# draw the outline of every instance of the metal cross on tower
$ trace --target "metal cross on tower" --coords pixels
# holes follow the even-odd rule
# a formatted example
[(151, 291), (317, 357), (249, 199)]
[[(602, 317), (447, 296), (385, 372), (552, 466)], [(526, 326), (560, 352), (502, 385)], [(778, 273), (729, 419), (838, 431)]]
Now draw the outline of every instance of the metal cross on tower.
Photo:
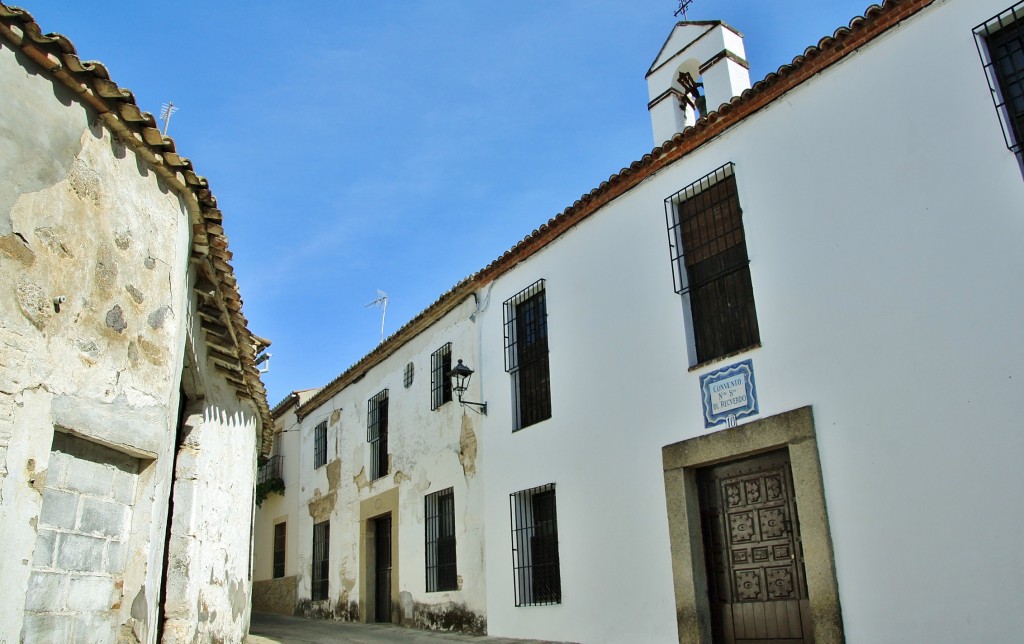
[(687, 18), (686, 13), (688, 8), (693, 0), (679, 0), (679, 8), (675, 11), (674, 15), (679, 17), (680, 13), (685, 21)]

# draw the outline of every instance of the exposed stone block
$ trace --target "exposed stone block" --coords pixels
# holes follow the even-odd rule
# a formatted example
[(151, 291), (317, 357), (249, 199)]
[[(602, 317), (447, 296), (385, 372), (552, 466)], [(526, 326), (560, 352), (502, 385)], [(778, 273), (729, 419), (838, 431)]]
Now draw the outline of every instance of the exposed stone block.
[(59, 234), (52, 227), (41, 227), (35, 229), (35, 234), (52, 254), (62, 259), (71, 258), (74, 256), (71, 250), (60, 238)]
[(45, 487), (40, 515), (40, 524), (67, 529), (74, 529), (76, 521), (78, 501), (78, 496), (70, 493)]
[(38, 532), (35, 544), (33, 566), (39, 568), (48, 568), (52, 566), (54, 561), (54, 554), (58, 540), (59, 535), (55, 532), (47, 529), (41, 528)]
[(113, 468), (105, 465), (81, 458), (71, 458), (68, 463), (68, 470), (67, 481), (65, 485), (67, 489), (95, 496), (106, 497), (112, 496)]
[(148, 323), (151, 328), (155, 330), (162, 328), (164, 326), (168, 319), (173, 319), (173, 311), (169, 306), (165, 305), (153, 311), (148, 317)]
[(16, 293), (17, 301), (22, 313), (34, 326), (40, 330), (44, 329), (52, 317), (54, 313), (52, 304), (41, 287), (35, 284), (27, 282), (17, 284)]
[(63, 615), (58, 615), (43, 613), (36, 613), (26, 612), (22, 637), (24, 642), (70, 642), (74, 641), (73, 631), (74, 621)]
[(70, 571), (80, 571), (99, 572), (103, 570), (102, 558), (106, 540), (95, 537), (73, 534), (63, 535), (61, 547), (57, 556), (57, 567)]
[(95, 278), (96, 290), (98, 294), (105, 297), (110, 295), (113, 291), (116, 282), (118, 271), (118, 265), (112, 252), (108, 246), (104, 244), (99, 248), (95, 268)]
[(52, 452), (48, 464), (47, 485), (56, 488), (65, 488), (66, 478), (70, 456), (61, 452)]
[(105, 319), (106, 325), (120, 334), (128, 327), (127, 322), (126, 322), (123, 310), (120, 305), (115, 304), (107, 313)]
[(128, 509), (125, 505), (111, 501), (104, 501), (86, 497), (83, 501), (83, 505), (78, 529), (83, 532), (114, 537), (124, 536), (126, 532)]
[(110, 610), (103, 612), (76, 615), (72, 620), (74, 624), (74, 642), (83, 642), (96, 643), (113, 641), (114, 634), (118, 632), (118, 626), (116, 614)]
[(68, 590), (67, 601), (66, 605), (68, 610), (75, 611), (105, 611), (110, 609), (115, 600), (114, 580), (110, 577), (84, 576), (68, 576), (66, 583)]
[[(154, 456), (160, 451), (168, 429), (168, 409), (164, 406), (134, 406), (122, 395), (109, 402), (100, 403), (91, 399), (70, 395), (60, 395), (53, 398), (51, 405), (51, 413), (55, 426), (67, 428), (75, 434), (91, 437), (108, 445), (131, 447)], [(119, 466), (123, 469), (137, 471), (137, 460), (128, 454), (93, 444), (92, 449), (102, 449), (107, 456), (93, 460), (115, 463), (135, 462), (131, 467)], [(90, 443), (90, 441), (71, 436), (72, 440)]]
[(117, 501), (129, 505), (133, 504), (134, 500), (137, 480), (137, 475), (130, 471), (126, 471), (119, 469), (115, 469), (113, 473), (113, 498)]
[[(25, 607), (27, 611), (58, 611), (65, 607), (67, 595), (66, 576), (58, 573), (38, 571), (33, 571), (30, 577), (26, 595)], [(44, 639), (36, 640), (27, 637), (25, 641), (58, 641)]]
[(125, 544), (117, 541), (110, 541), (107, 546), (107, 559), (106, 572), (116, 575), (121, 574), (124, 570), (125, 556), (126, 548)]

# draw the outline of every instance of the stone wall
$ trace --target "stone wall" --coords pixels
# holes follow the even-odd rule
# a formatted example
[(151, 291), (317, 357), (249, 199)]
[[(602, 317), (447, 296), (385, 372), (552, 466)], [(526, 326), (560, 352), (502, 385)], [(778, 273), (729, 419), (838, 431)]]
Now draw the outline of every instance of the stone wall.
[(116, 632), (124, 567), (139, 468), (139, 460), (91, 442), (58, 432), (54, 438), (39, 520), (39, 529), (25, 604), (26, 614), (23, 636), (26, 641), (75, 641), (89, 638), (100, 632)]
[(297, 598), (296, 594), (297, 580), (296, 576), (285, 577), (254, 582), (252, 592), (252, 610), (258, 612), (265, 612), (289, 615), (295, 614)]

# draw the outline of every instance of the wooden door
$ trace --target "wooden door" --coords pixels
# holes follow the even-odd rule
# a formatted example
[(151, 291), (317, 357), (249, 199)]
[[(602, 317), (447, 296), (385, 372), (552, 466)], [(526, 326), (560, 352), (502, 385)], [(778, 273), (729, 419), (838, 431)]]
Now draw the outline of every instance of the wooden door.
[(698, 472), (702, 521), (714, 641), (741, 644), (812, 643), (813, 639), (795, 500), (788, 452), (783, 450), (706, 468)]
[(392, 557), (391, 538), (392, 521), (390, 516), (375, 519), (375, 556), (375, 622), (388, 623), (392, 622), (391, 581)]

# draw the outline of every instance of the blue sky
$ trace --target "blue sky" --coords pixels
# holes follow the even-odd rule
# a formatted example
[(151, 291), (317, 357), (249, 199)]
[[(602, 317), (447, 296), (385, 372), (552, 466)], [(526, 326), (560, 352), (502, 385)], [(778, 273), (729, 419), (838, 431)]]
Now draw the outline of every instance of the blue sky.
[[(677, 0), (562, 0), (505, 2), (437, 0), (317, 1), (302, 2), (165, 0), (156, 2), (23, 0), (44, 31), (68, 35), (83, 59), (103, 61), (117, 83), (134, 91), (141, 108), (156, 114), (169, 99), (181, 109), (171, 118), (169, 134), (209, 182), (222, 210), (250, 329), (273, 340), (271, 370), (264, 378), (272, 406), (290, 391), (324, 385), (373, 348), (380, 340), (380, 309), (365, 307), (381, 289), (389, 294), (386, 333), (392, 333), (464, 277), (480, 269), (540, 225), (653, 147), (644, 75), (676, 20)], [(753, 82), (759, 80), (865, 10), (868, 0), (694, 0), (687, 14), (690, 20), (722, 19), (743, 33)]]

